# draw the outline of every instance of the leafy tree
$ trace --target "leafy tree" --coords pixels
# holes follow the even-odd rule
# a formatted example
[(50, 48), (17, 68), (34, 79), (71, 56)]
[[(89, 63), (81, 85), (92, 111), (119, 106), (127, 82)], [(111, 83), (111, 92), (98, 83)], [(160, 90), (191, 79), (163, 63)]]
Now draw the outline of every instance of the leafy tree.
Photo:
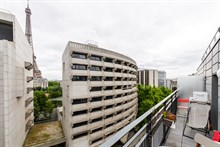
[(43, 91), (34, 91), (34, 111), (35, 119), (38, 120), (39, 120), (39, 118), (41, 114), (46, 117), (48, 114), (52, 112), (53, 106), (53, 105), (50, 99), (45, 94)]
[(169, 89), (162, 86), (163, 87), (152, 87), (148, 85), (139, 85), (137, 86), (138, 90), (138, 116), (142, 115), (144, 113), (158, 103), (164, 98), (170, 94), (171, 94), (172, 91)]

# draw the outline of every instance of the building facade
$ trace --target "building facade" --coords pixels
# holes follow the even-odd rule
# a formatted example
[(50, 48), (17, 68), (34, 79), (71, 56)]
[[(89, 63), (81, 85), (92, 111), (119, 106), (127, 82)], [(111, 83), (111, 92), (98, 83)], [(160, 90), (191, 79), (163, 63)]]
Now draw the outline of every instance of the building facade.
[(14, 15), (4, 12), (0, 12), (0, 147), (9, 147), (22, 146), (28, 132), (30, 128), (33, 124), (33, 93), (32, 89), (33, 85), (33, 72), (32, 68), (33, 58), (33, 53), (31, 47), (28, 42), (19, 24)]
[(197, 70), (197, 75), (203, 75), (205, 78), (205, 89), (208, 93), (211, 100), (211, 120), (212, 126), (215, 130), (216, 129), (220, 130), (220, 77), (217, 77), (217, 72), (220, 68), (220, 52), (220, 28), (219, 28), (210, 43), (207, 50), (206, 49), (205, 53), (202, 58), (202, 61)]
[(135, 61), (130, 58), (118, 53), (103, 49), (91, 44), (83, 44), (72, 42), (68, 42), (62, 57), (63, 71), (62, 79), (63, 99), (62, 97), (63, 105), (63, 122), (64, 130), (67, 142), (67, 146), (97, 146), (106, 140), (112, 135), (135, 119), (137, 112), (137, 90), (136, 86), (137, 82), (137, 67)]
[(158, 70), (150, 69), (141, 69), (139, 70), (138, 71), (138, 84), (149, 85), (153, 87), (153, 86), (158, 87)]
[(158, 86), (162, 86), (166, 87), (166, 72), (164, 71), (158, 71)]

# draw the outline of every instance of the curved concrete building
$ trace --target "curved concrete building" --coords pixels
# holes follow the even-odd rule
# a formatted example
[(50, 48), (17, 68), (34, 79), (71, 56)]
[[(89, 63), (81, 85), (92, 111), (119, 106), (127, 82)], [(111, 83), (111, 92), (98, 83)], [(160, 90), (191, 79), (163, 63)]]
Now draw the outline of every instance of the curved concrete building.
[(63, 62), (63, 79), (62, 83), (63, 93), (63, 122), (64, 130), (67, 142), (67, 146), (96, 146), (107, 140), (112, 135), (135, 119), (137, 112), (137, 107), (138, 103), (136, 86), (137, 82), (137, 69), (136, 62), (130, 58), (121, 54), (115, 52), (100, 48), (98, 46), (91, 44), (83, 44), (72, 42), (68, 42), (67, 46), (63, 54), (62, 60)]

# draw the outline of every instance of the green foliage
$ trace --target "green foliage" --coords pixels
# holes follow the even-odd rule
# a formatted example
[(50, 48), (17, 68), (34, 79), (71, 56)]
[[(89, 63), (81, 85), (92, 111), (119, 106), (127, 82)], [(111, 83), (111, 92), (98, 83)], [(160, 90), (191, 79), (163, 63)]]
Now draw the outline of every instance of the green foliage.
[(45, 94), (43, 91), (34, 91), (34, 111), (35, 119), (38, 120), (39, 120), (40, 115), (42, 115), (46, 117), (47, 115), (48, 114), (52, 112), (53, 106), (53, 105), (50, 99)]
[(173, 92), (169, 89), (164, 87), (165, 86), (157, 87), (152, 87), (148, 85), (139, 85), (137, 86), (138, 90), (138, 117), (145, 113), (147, 111), (159, 102), (164, 98)]
[(62, 95), (62, 90), (60, 86), (60, 83), (55, 81), (49, 81), (48, 84), (49, 86), (46, 90), (48, 94), (49, 94), (51, 98), (55, 98), (63, 96)]

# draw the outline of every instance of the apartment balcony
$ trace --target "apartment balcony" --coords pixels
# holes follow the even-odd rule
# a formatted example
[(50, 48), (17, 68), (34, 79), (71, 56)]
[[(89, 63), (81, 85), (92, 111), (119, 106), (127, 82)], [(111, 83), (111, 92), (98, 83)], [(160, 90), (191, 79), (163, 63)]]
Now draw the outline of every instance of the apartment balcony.
[[(177, 119), (175, 123), (176, 128), (172, 129), (166, 124), (163, 123), (163, 119), (164, 111), (169, 111), (173, 113), (173, 114), (177, 114), (177, 104), (178, 90), (177, 90), (165, 98), (141, 116), (126, 126), (127, 122), (126, 120), (130, 120), (134, 116), (134, 112), (131, 116), (130, 114), (130, 110), (135, 110), (136, 106), (133, 106), (137, 100), (133, 100), (124, 106), (128, 108), (132, 108), (122, 113), (127, 118), (121, 121), (119, 115), (114, 117), (114, 121), (120, 121), (116, 125), (117, 129), (123, 128), (105, 141), (100, 147), (111, 146), (128, 146), (155, 147), (159, 146), (178, 147), (191, 147), (196, 145), (196, 142), (192, 139), (186, 137), (182, 135), (184, 125), (186, 120), (186, 117), (179, 116), (177, 115)], [(187, 135), (194, 136), (197, 131), (189, 128), (185, 130)], [(140, 127), (140, 124), (147, 120), (147, 123), (146, 123)], [(121, 142), (122, 138), (126, 140), (124, 143)], [(127, 139), (123, 138), (127, 135)], [(209, 133), (208, 137), (212, 136)], [(137, 126), (140, 128), (137, 130)]]
[(25, 119), (29, 118), (33, 112), (33, 108), (31, 108), (27, 110), (25, 114)]
[(33, 97), (29, 97), (29, 98), (25, 100), (25, 107), (26, 107), (33, 101)]

